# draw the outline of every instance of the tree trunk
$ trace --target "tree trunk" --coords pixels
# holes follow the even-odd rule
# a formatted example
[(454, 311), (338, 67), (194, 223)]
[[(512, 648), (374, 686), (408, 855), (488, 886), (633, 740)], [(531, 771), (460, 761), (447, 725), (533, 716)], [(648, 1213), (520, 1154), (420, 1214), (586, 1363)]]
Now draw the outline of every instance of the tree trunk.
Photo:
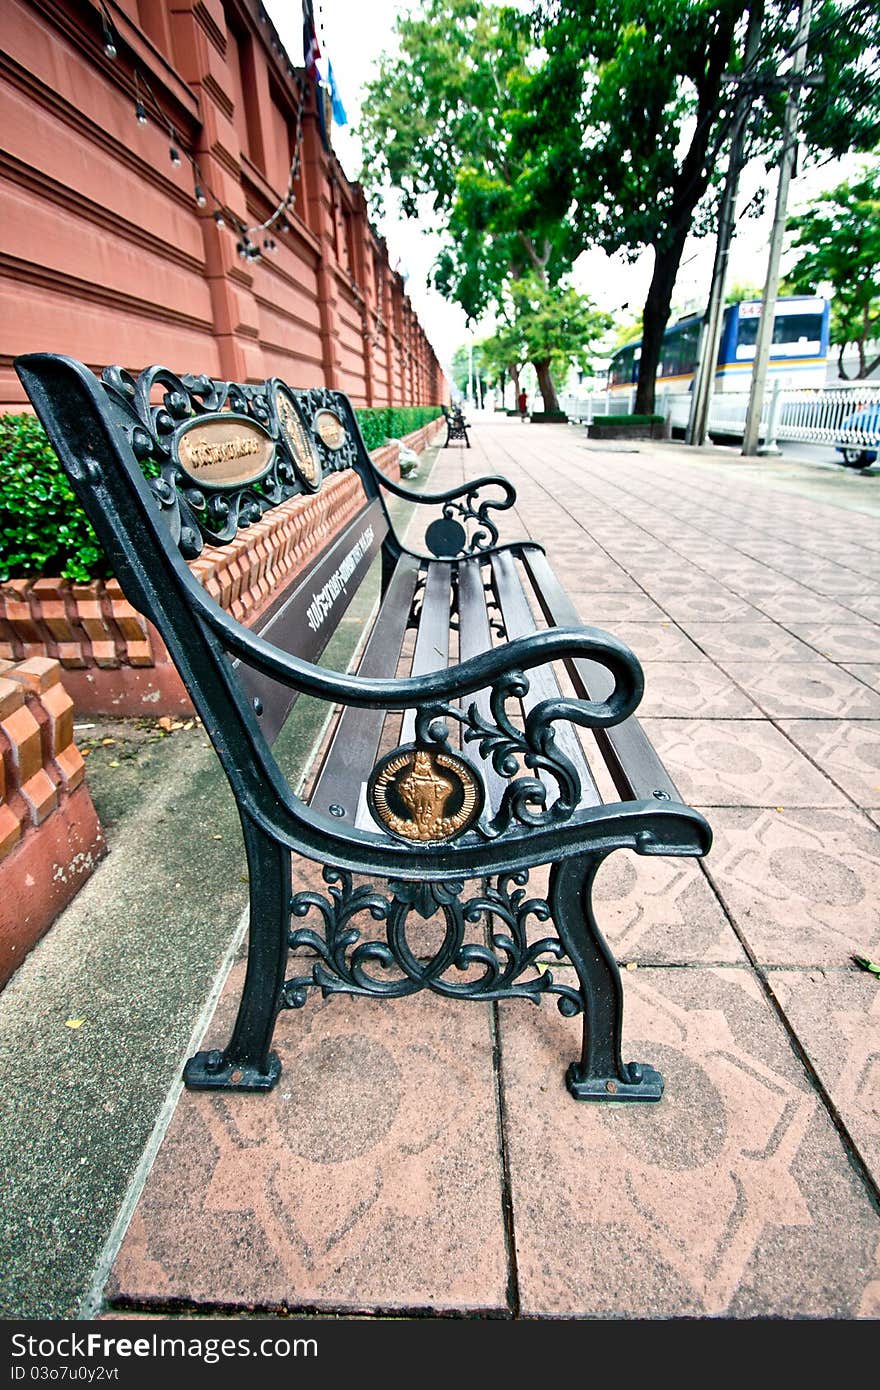
[[(694, 134), (671, 188), (671, 203), (660, 245), (655, 244), (655, 264), (644, 312), (642, 349), (635, 409), (636, 413), (651, 414), (654, 409), (656, 378), (664, 330), (669, 316), (673, 288), (695, 209), (706, 191), (715, 154), (720, 146), (715, 124), (722, 78), (729, 63), (737, 22), (748, 7), (744, 2), (722, 7), (708, 45), (701, 73), (692, 75), (699, 89)], [(717, 141), (716, 150), (708, 157), (713, 138)]]
[(520, 393), (520, 371), (519, 366), (510, 366), (508, 370), (514, 386), (514, 408), (516, 409), (518, 405), (518, 401)]
[(554, 413), (559, 411), (559, 405), (555, 387), (552, 378), (550, 367), (550, 358), (532, 361), (536, 372), (544, 406), (544, 411), (548, 413)]
[(650, 414), (654, 413), (656, 379), (665, 328), (669, 318), (672, 295), (687, 235), (687, 227), (682, 227), (676, 233), (670, 245), (661, 251), (655, 248), (655, 261), (653, 273), (643, 313), (643, 333), (635, 407), (635, 414)]

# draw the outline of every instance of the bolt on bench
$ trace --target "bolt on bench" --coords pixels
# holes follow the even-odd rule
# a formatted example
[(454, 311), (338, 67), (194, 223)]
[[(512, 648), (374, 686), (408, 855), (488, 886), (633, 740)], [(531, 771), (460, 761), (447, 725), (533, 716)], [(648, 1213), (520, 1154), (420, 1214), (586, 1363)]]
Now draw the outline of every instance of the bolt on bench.
[[(249, 952), (238, 1018), (226, 1049), (199, 1053), (184, 1068), (190, 1088), (270, 1089), (281, 1072), (271, 1044), (278, 1011), (303, 1006), (311, 990), (395, 998), (427, 988), (451, 999), (539, 1001), (550, 993), (565, 1016), (583, 1015), (583, 1052), (565, 1073), (569, 1092), (581, 1100), (658, 1100), (664, 1084), (654, 1068), (621, 1058), (622, 989), (619, 971), (594, 918), (591, 885), (606, 855), (622, 847), (643, 855), (703, 855), (712, 835), (701, 815), (685, 806), (632, 713), (643, 692), (642, 668), (626, 646), (602, 630), (583, 626), (536, 542), (500, 543), (494, 515), (513, 506), (515, 491), (503, 478), (482, 478), (440, 494), (415, 493), (384, 476), (370, 461), (347, 396), (327, 389), (293, 391), (279, 380), (243, 386), (151, 368), (137, 378), (111, 367), (98, 380), (78, 362), (49, 354), (18, 358), (15, 366), (130, 601), (156, 625), (193, 699), (233, 789), (243, 828), (250, 882)], [(238, 623), (207, 594), (185, 564), (207, 543), (221, 546), (280, 501), (318, 491), (326, 474), (353, 468), (363, 489), (363, 507), (269, 612), (259, 635)], [(341, 709), (308, 803), (295, 794), (278, 765), (271, 746), (295, 699), (304, 692)], [(315, 663), (374, 561), (381, 570), (381, 602), (354, 673), (342, 674)], [(406, 547), (389, 521), (387, 495), (440, 511), (424, 531), (424, 554)], [(324, 891), (292, 890), (292, 852), (323, 865)], [(442, 942), (428, 957), (411, 943), (430, 920), (442, 924)], [(528, 896), (529, 869), (550, 866), (547, 896)], [(541, 967), (547, 957), (571, 959), (576, 985)], [(604, 802), (592, 769), (601, 767), (618, 798)], [(576, 730), (589, 730), (589, 759)], [(148, 482), (140, 464), (159, 472)]]

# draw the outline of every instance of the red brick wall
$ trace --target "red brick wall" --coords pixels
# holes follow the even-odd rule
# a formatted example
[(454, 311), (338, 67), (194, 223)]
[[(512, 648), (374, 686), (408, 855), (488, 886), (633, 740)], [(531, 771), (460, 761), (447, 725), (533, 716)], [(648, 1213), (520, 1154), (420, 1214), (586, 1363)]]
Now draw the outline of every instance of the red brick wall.
[(68, 353), (97, 370), (114, 361), (136, 370), (152, 362), (242, 381), (278, 375), (296, 386), (323, 384), (346, 390), (357, 404), (434, 404), (447, 398), (440, 368), (384, 247), (369, 225), (363, 191), (348, 180), (320, 137), (312, 96), (304, 117), (303, 164), (289, 233), (273, 231), (277, 252), (245, 264), (236, 251), (236, 236), (195, 203), (191, 164), (172, 165), (167, 133), (153, 116), (141, 127), (134, 116), (134, 70), (146, 75), (181, 150), (191, 152), (222, 203), (248, 225), (265, 219), (285, 194), (298, 106), (295, 74), (254, 0), (107, 0), (119, 40), (116, 60), (106, 58), (97, 0), (3, 0), (3, 52), (0, 56), (0, 182), (5, 211), (0, 227), (0, 409), (19, 409), (25, 401), (10, 362), (20, 352), (47, 350)]
[(84, 783), (84, 764), (73, 738), (73, 702), (61, 682), (60, 663), (40, 656), (18, 663), (0, 662), (0, 987), (94, 869), (106, 848), (90, 795)]

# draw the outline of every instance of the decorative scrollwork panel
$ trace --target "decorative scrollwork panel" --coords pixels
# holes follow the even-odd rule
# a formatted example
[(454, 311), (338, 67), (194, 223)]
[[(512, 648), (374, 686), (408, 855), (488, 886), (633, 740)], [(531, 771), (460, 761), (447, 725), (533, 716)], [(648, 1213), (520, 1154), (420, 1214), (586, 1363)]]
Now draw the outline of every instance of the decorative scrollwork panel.
[[(556, 981), (551, 971), (535, 964), (548, 955), (558, 960), (565, 952), (557, 937), (542, 937), (529, 943), (529, 919), (541, 924), (550, 920), (551, 911), (546, 899), (526, 895), (527, 871), (500, 875), (472, 897), (463, 898), (464, 882), (389, 881), (389, 895), (380, 893), (370, 884), (355, 886), (350, 872), (329, 867), (322, 873), (328, 892), (300, 891), (291, 898), (292, 918), (316, 917), (321, 928), (302, 926), (290, 931), (289, 944), (291, 951), (304, 950), (313, 958), (309, 972), (285, 981), (282, 1004), (290, 1009), (304, 1006), (310, 989), (318, 988), (324, 997), (339, 993), (401, 998), (424, 989), (449, 997), (480, 1000), (524, 998), (537, 1003), (544, 994), (555, 994), (560, 1011), (570, 1017), (582, 1012), (585, 1003), (579, 990)], [(443, 940), (428, 960), (419, 958), (408, 940), (415, 919), (427, 920), (439, 913), (444, 925)], [(485, 942), (465, 939), (469, 926), (485, 924)], [(374, 935), (376, 923), (385, 924), (384, 940)]]

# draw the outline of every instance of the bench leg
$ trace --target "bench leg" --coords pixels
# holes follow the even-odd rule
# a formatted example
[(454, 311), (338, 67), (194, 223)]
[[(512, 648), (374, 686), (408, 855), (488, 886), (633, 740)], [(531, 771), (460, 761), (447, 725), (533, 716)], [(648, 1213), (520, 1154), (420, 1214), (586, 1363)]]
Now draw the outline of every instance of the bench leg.
[(553, 866), (550, 884), (550, 899), (553, 918), (560, 939), (576, 969), (584, 1002), (583, 1050), (580, 1061), (570, 1065), (566, 1073), (566, 1086), (575, 1099), (598, 1101), (660, 1100), (664, 1083), (659, 1073), (647, 1064), (623, 1063), (621, 1057), (623, 991), (617, 964), (601, 934), (593, 912), (592, 892), (595, 876), (608, 852), (604, 851), (579, 857)]
[(184, 1082), (189, 1089), (271, 1090), (282, 1072), (279, 1058), (270, 1048), (287, 966), (291, 887), (291, 851), (279, 845), (242, 815), (242, 822), (249, 872), (250, 894), (249, 944), (247, 969), (237, 1018), (231, 1040), (225, 1049), (199, 1052), (187, 1062), (184, 1071)]

